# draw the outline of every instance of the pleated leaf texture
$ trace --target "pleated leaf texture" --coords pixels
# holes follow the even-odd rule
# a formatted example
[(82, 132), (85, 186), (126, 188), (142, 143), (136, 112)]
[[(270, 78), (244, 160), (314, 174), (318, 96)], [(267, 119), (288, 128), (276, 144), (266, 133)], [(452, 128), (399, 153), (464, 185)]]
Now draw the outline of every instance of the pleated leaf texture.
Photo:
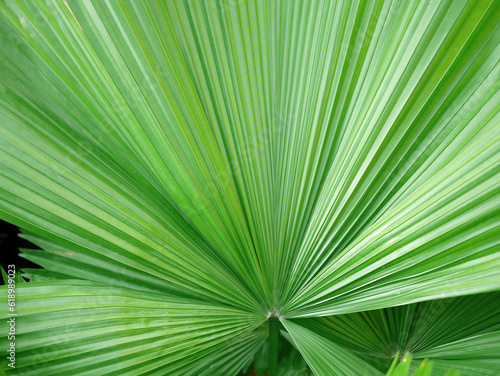
[[(44, 268), (23, 270), (29, 282), (16, 284), (16, 369), (8, 367), (7, 309), (2, 308), (0, 365), (8, 375), (78, 376), (123, 375), (235, 375), (245, 371), (268, 340), (268, 317), (280, 318), (281, 341), (290, 341), (316, 376), (449, 375), (473, 376), (500, 375), (500, 294), (500, 183), (500, 1), (491, 0), (352, 0), (85, 0), (2, 0), (0, 10), (0, 218), (23, 228), (22, 236), (42, 249), (23, 249), (23, 256)], [(2, 286), (1, 307), (7, 307), (7, 288)]]

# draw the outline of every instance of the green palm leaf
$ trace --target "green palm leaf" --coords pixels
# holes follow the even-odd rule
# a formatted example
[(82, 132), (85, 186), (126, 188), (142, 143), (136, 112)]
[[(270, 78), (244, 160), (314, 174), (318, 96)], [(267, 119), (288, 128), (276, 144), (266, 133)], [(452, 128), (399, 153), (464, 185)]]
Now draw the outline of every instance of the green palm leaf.
[[(393, 359), (402, 351), (412, 354), (413, 362), (418, 364), (427, 358), (433, 360), (435, 370), (443, 365), (446, 370), (452, 367), (461, 372), (462, 376), (484, 374), (496, 374), (499, 368), (500, 343), (498, 336), (500, 325), (500, 316), (499, 293), (493, 293), (438, 300), (391, 308), (351, 314), (325, 317), (318, 319), (307, 319), (293, 320), (298, 324), (311, 331), (321, 335), (353, 353), (378, 369), (387, 370)], [(467, 355), (464, 350), (470, 351)]]
[[(23, 251), (23, 256), (44, 268), (24, 270), (29, 283), (17, 284), (17, 368), (11, 371), (5, 358), (0, 364), (9, 374), (44, 375), (230, 375), (246, 372), (257, 351), (280, 354), (278, 319), (314, 374), (326, 375), (443, 374), (452, 367), (463, 375), (499, 375), (498, 294), (500, 287), (500, 3), (492, 0), (392, 1), (278, 1), (218, 0), (196, 1), (99, 1), (13, 0), (0, 3), (0, 217), (24, 229), (22, 236), (42, 249)], [(8, 288), (2, 287), (2, 305), (8, 303)], [(437, 306), (446, 308), (439, 317), (431, 316)], [(293, 349), (282, 359), (293, 359)]]
[(323, 337), (298, 325), (283, 319), (283, 323), (297, 347), (301, 352), (315, 374), (320, 375), (324, 375), (331, 374), (343, 376), (356, 375), (368, 375), (381, 376), (384, 374), (376, 369), (334, 343), (330, 342)]
[[(61, 280), (46, 282), (34, 282), (16, 286), (16, 308), (19, 313), (16, 317), (16, 353), (22, 360), (16, 370), (19, 374), (38, 375), (41, 370), (50, 375), (77, 374), (81, 375), (104, 374), (131, 374), (151, 373), (184, 374), (207, 364), (206, 357), (219, 350), (224, 350), (219, 356), (225, 356), (227, 362), (236, 352), (227, 355), (227, 346), (257, 348), (267, 333), (262, 331), (247, 335), (262, 323), (263, 318), (246, 312), (202, 302), (170, 296), (117, 288), (81, 280)], [(8, 333), (8, 324), (6, 320), (2, 323), (2, 329)], [(233, 344), (234, 340), (244, 338), (244, 343)], [(219, 360), (210, 358), (211, 367)]]

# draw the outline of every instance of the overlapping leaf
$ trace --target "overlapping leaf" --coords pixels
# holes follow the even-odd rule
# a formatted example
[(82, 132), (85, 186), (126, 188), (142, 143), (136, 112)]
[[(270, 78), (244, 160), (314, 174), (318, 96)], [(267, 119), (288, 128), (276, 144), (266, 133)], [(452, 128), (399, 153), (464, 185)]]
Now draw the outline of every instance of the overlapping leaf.
[[(26, 229), (24, 236), (44, 250), (26, 250), (24, 256), (46, 268), (27, 272), (36, 281), (20, 288), (19, 314), (26, 325), (20, 335), (19, 362), (33, 375), (37, 349), (44, 349), (36, 371), (58, 374), (194, 374), (235, 373), (247, 365), (266, 337), (262, 328), (250, 334), (270, 312), (277, 311), (308, 364), (317, 374), (371, 372), (383, 374), (368, 364), (379, 355), (412, 349), (414, 359), (434, 358), (434, 369), (444, 370), (455, 364), (465, 374), (493, 368), (498, 339), (492, 321), (461, 327), (447, 314), (431, 328), (416, 327), (410, 317), (435, 303), (353, 315), (346, 319), (353, 330), (346, 332), (325, 318), (309, 326), (297, 318), (351, 313), (500, 289), (500, 90), (500, 3), (492, 0), (395, 1), (262, 1), (232, 0), (196, 1), (95, 1), (15, 0), (0, 3), (0, 217)], [(450, 311), (479, 304), (473, 299), (450, 305)], [(177, 341), (187, 343), (175, 353), (165, 349)], [(485, 302), (486, 315), (496, 313), (497, 305)], [(162, 319), (144, 322), (141, 315), (163, 315)], [(52, 344), (42, 345), (42, 332), (54, 339)], [(151, 340), (158, 345), (153, 353), (144, 352)], [(485, 351), (480, 361), (469, 344)], [(369, 328), (365, 340), (358, 342), (362, 328)], [(106, 350), (102, 354), (90, 351), (92, 345)], [(394, 349), (385, 341), (398, 339)], [(210, 332), (210, 321), (220, 332)], [(393, 317), (376, 317), (392, 311)], [(96, 367), (84, 360), (94, 358)]]
[(447, 370), (452, 367), (461, 372), (462, 376), (482, 374), (497, 374), (500, 367), (500, 343), (498, 336), (500, 325), (500, 302), (498, 293), (489, 293), (420, 303), (380, 310), (344, 315), (324, 317), (319, 319), (305, 319), (293, 320), (298, 324), (330, 340), (337, 345), (353, 352), (368, 363), (381, 370), (386, 370), (397, 354), (410, 353), (414, 359), (413, 363), (417, 364), (427, 358), (433, 361), (435, 370)]
[(315, 375), (333, 375), (338, 376), (365, 375), (382, 376), (382, 373), (346, 350), (321, 336), (290, 321), (282, 320), (283, 323), (297, 347), (304, 357)]
[[(212, 367), (219, 360), (210, 356), (218, 350), (225, 350), (218, 356), (224, 356), (227, 361), (233, 357), (238, 363), (237, 350), (227, 354), (228, 346), (257, 348), (263, 332), (248, 335), (266, 319), (260, 316), (221, 306), (162, 294), (141, 292), (78, 280), (60, 280), (47, 282), (33, 282), (16, 286), (16, 329), (15, 337), (17, 362), (15, 372), (25, 375), (39, 375), (42, 368), (49, 375), (143, 374), (183, 374), (211, 362)], [(1, 361), (2, 368), (7, 369), (8, 360), (4, 357)], [(8, 320), (2, 320), (2, 328), (7, 333)], [(231, 368), (231, 363), (224, 363), (223, 367)], [(234, 344), (237, 339), (243, 342)], [(6, 305), (6, 299), (1, 300)]]

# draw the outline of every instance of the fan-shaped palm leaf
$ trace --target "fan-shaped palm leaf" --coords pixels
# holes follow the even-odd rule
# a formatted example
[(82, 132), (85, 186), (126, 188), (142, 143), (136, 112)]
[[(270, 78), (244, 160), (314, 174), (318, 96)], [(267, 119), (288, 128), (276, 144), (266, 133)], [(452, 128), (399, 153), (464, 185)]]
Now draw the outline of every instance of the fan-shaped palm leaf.
[[(500, 90), (500, 3), (492, 0), (394, 1), (252, 1), (246, 0), (168, 1), (102, 1), (15, 0), (0, 2), (0, 217), (24, 228), (24, 236), (44, 250), (24, 250), (24, 256), (45, 268), (25, 271), (31, 282), (17, 286), (16, 370), (10, 370), (6, 358), (0, 365), (15, 375), (230, 375), (246, 368), (271, 332), (269, 353), (277, 356), (278, 318), (309, 366), (317, 375), (383, 375), (386, 371), (406, 373), (427, 358), (432, 359), (415, 374), (446, 371), (452, 366), (463, 375), (498, 374), (498, 320), (492, 316), (500, 306), (492, 291), (500, 290)], [(431, 325), (420, 322), (441, 299), (481, 293), (489, 294), (443, 300), (449, 309)], [(390, 365), (392, 356), (407, 351), (407, 366)], [(479, 310), (455, 319), (456, 309), (470, 310), (471, 305)]]

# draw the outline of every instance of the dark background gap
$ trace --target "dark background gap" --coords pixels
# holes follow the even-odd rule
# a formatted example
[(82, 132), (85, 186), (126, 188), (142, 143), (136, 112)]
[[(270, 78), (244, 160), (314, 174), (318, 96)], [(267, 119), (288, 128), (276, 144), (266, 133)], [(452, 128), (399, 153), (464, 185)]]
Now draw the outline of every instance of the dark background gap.
[(19, 256), (19, 248), (40, 249), (36, 245), (18, 236), (19, 232), (20, 232), (18, 227), (0, 219), (0, 265), (6, 270), (7, 265), (12, 264), (16, 265), (16, 271), (20, 271), (24, 268), (41, 268), (38, 265), (24, 258)]

